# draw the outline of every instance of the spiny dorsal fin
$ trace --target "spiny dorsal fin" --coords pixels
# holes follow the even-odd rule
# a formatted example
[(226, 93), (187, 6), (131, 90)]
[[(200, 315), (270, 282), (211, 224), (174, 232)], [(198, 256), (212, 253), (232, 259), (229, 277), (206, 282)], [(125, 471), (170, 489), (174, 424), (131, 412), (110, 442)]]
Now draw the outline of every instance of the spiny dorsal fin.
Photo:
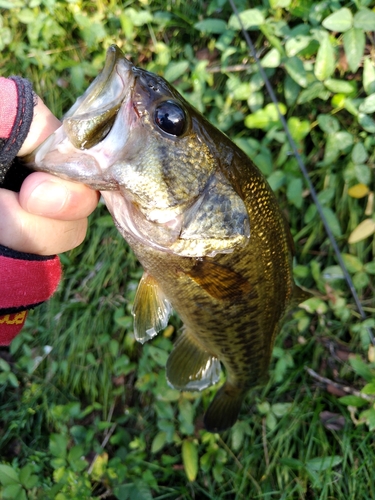
[(138, 286), (132, 310), (132, 314), (134, 317), (134, 332), (136, 340), (143, 343), (157, 335), (158, 332), (167, 326), (168, 321), (172, 308), (169, 302), (163, 294), (154, 278), (145, 272), (142, 277)]
[(209, 294), (213, 297), (219, 299), (232, 299), (248, 294), (251, 290), (251, 286), (248, 280), (238, 273), (227, 267), (217, 264), (208, 258), (197, 260), (195, 266), (186, 273)]
[(179, 338), (175, 344), (173, 350), (168, 359), (166, 367), (167, 379), (170, 384), (175, 388), (181, 390), (202, 390), (218, 382), (220, 377), (220, 373), (221, 369), (219, 360), (206, 351), (196, 342), (194, 338), (185, 331)]

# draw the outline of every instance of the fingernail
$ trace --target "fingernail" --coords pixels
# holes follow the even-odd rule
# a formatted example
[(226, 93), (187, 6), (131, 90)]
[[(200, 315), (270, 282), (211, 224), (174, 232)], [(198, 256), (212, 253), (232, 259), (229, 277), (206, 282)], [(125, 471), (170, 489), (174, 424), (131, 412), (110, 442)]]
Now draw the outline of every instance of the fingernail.
[(27, 209), (28, 211), (37, 215), (52, 216), (59, 214), (65, 205), (69, 197), (69, 193), (65, 186), (57, 182), (49, 181), (44, 181), (35, 188), (30, 195), (27, 204)]

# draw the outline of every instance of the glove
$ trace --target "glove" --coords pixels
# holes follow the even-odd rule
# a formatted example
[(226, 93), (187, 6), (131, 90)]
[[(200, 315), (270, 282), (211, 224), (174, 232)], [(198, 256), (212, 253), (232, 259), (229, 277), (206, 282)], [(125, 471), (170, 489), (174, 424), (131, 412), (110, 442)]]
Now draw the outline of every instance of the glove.
[[(28, 310), (49, 299), (55, 291), (61, 278), (61, 265), (57, 256), (42, 256), (20, 252), (11, 249), (0, 245), (0, 345), (9, 345), (12, 339), (17, 335), (24, 325)], [(0, 78), (0, 187), (18, 191), (25, 177), (31, 172), (15, 159), (18, 152), (27, 136), (33, 117), (33, 110), (37, 99), (28, 80), (18, 77), (12, 77), (8, 79)]]

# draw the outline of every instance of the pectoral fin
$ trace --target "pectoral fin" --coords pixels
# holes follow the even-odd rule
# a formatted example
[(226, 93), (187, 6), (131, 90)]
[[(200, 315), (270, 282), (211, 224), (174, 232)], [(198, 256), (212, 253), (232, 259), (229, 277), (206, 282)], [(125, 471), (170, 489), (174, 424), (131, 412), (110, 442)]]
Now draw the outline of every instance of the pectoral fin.
[(197, 260), (197, 261), (195, 266), (186, 273), (208, 293), (215, 298), (224, 300), (227, 299), (235, 299), (247, 294), (251, 291), (251, 286), (248, 280), (238, 273), (229, 268), (217, 264), (208, 258)]
[(166, 367), (168, 382), (176, 389), (189, 391), (198, 390), (202, 390), (218, 382), (220, 377), (220, 373), (221, 369), (219, 360), (203, 349), (186, 330), (179, 338), (174, 346), (173, 350), (168, 359)]
[(132, 312), (134, 319), (134, 332), (136, 340), (143, 343), (157, 335), (158, 332), (167, 326), (169, 317), (171, 313), (172, 307), (160, 289), (157, 283), (152, 276), (145, 272), (140, 281), (134, 301)]

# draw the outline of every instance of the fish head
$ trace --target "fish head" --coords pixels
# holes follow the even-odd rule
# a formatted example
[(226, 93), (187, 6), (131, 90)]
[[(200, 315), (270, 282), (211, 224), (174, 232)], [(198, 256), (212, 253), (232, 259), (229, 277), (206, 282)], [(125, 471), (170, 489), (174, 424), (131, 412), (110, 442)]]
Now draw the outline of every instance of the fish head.
[[(48, 172), (72, 180), (78, 181), (101, 191), (109, 208), (125, 238), (132, 232), (155, 246), (185, 255), (194, 256), (212, 255), (219, 251), (231, 251), (233, 241), (212, 249), (212, 237), (201, 238), (202, 230), (209, 234), (214, 232), (213, 223), (207, 219), (207, 210), (213, 207), (214, 200), (224, 202), (225, 208), (235, 212), (235, 224), (239, 224), (240, 238), (247, 237), (249, 233), (246, 209), (242, 201), (223, 174), (219, 172), (223, 154), (219, 159), (217, 146), (207, 131), (211, 125), (162, 77), (136, 67), (127, 60), (117, 46), (111, 46), (108, 50), (104, 69), (64, 117), (62, 126), (39, 147), (28, 161), (31, 168)], [(216, 241), (223, 236), (227, 239), (233, 228), (228, 226), (213, 237)], [(220, 225), (229, 215), (217, 213)], [(210, 240), (208, 246), (202, 243), (197, 246), (197, 239)], [(195, 240), (192, 245), (186, 243), (191, 239)], [(232, 153), (228, 149), (227, 160)]]

